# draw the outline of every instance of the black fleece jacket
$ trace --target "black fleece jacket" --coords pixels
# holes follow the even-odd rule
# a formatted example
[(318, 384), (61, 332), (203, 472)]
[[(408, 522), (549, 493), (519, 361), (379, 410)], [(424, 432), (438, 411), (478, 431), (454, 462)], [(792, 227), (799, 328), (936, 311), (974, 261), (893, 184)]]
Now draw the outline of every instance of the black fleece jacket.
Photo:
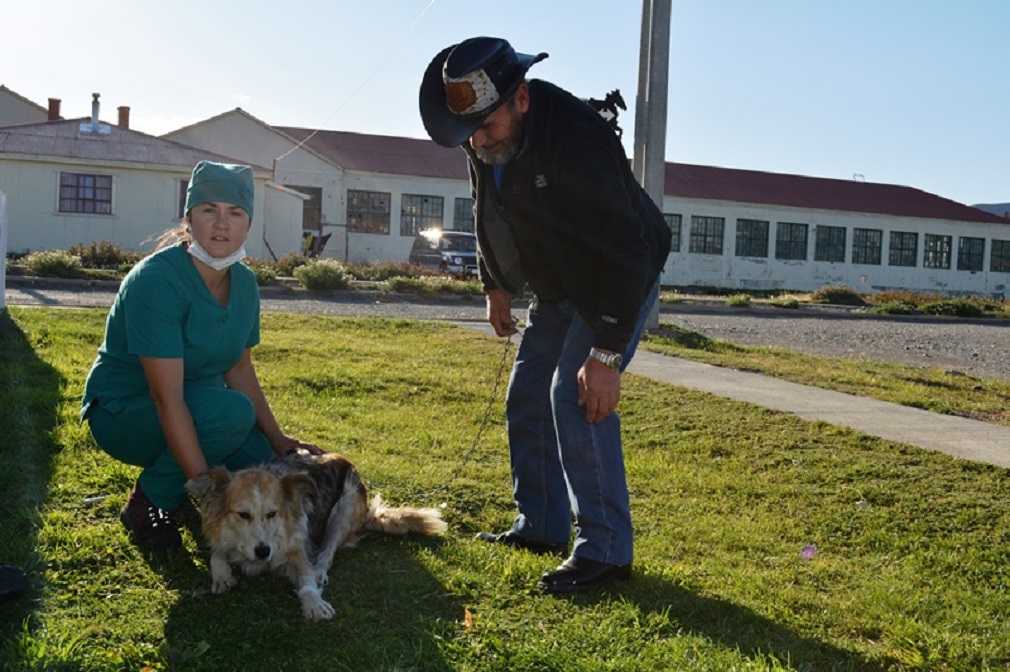
[(540, 301), (551, 303), (569, 299), (595, 332), (594, 346), (623, 353), (631, 337), (643, 300), (656, 282), (670, 250), (671, 232), (658, 208), (636, 181), (617, 135), (599, 113), (573, 95), (546, 81), (530, 80), (530, 106), (524, 117), (523, 148), (505, 167), (500, 193), (495, 189), (492, 168), (479, 160), (467, 145), (478, 243), (478, 269), (485, 290), (498, 288), (518, 296), (526, 282)]

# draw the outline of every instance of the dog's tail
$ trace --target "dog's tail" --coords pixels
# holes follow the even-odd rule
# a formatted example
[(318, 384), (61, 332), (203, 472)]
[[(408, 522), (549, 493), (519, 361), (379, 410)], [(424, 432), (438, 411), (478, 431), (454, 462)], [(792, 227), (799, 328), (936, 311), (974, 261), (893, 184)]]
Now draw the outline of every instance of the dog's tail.
[(391, 507), (387, 506), (380, 495), (376, 494), (370, 504), (365, 525), (366, 529), (393, 535), (403, 535), (412, 532), (428, 535), (436, 535), (444, 533), (447, 528), (447, 524), (441, 517), (441, 513), (435, 508)]

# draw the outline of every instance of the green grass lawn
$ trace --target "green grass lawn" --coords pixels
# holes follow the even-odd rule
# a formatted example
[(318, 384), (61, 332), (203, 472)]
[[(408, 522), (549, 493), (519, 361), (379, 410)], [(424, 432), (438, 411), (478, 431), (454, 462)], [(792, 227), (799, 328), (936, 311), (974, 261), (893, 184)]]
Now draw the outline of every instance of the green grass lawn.
[[(621, 410), (637, 540), (634, 577), (610, 593), (562, 599), (539, 594), (532, 585), (553, 563), (541, 557), (487, 546), (472, 539), (477, 530), (504, 530), (514, 515), (500, 392), (477, 445), (504, 343), (447, 324), (266, 314), (254, 359), (276, 414), (288, 432), (346, 455), (358, 465), (369, 487), (395, 504), (443, 506), (450, 530), (444, 539), (372, 537), (338, 555), (324, 596), (337, 608), (333, 622), (304, 622), (292, 588), (276, 576), (243, 577), (229, 595), (211, 595), (207, 552), (199, 543), (197, 513), (183, 509), (185, 551), (168, 555), (143, 553), (129, 543), (116, 517), (138, 470), (118, 464), (98, 450), (76, 418), (84, 379), (102, 335), (105, 311), (12, 307), (0, 320), (0, 561), (25, 566), (35, 587), (29, 598), (0, 606), (0, 666), (6, 670), (848, 670), (1002, 670), (1010, 666), (1010, 521), (1008, 472), (626, 374)], [(942, 394), (951, 407), (971, 390), (899, 382), (917, 369), (878, 366), (872, 388), (900, 388), (916, 400)], [(822, 357), (794, 367), (827, 366)]]

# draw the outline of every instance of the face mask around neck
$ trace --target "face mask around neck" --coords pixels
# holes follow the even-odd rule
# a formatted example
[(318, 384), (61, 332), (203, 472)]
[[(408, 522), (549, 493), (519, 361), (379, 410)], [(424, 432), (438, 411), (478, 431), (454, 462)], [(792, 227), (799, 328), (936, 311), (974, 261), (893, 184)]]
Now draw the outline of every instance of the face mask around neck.
[(190, 241), (187, 249), (188, 253), (196, 259), (217, 271), (222, 271), (237, 263), (247, 255), (244, 244), (237, 250), (233, 253), (225, 257), (212, 257), (194, 238)]

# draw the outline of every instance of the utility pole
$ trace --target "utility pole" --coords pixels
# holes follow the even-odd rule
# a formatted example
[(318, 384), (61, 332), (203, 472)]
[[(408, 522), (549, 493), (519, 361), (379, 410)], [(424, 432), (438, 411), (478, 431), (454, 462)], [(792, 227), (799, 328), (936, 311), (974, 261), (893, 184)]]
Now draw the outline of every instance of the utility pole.
[[(638, 89), (636, 102), (634, 143), (632, 168), (637, 179), (659, 208), (663, 208), (665, 177), (665, 145), (666, 137), (671, 9), (672, 0), (643, 0)], [(659, 314), (657, 305), (652, 311), (646, 323), (646, 329), (656, 329), (659, 325)]]

